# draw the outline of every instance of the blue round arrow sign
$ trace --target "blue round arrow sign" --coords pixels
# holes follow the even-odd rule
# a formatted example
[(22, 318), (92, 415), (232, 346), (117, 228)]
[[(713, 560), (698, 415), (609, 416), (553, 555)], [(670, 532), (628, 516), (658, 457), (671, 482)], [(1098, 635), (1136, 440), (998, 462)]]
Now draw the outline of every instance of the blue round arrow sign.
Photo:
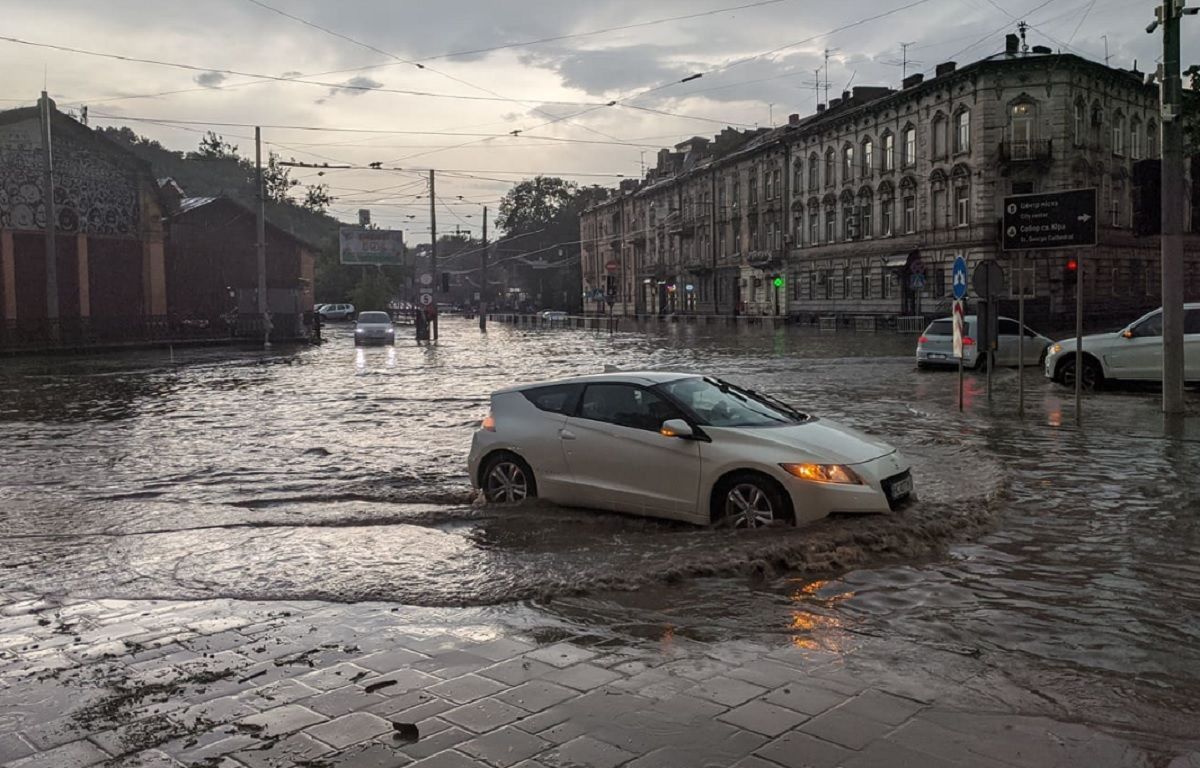
[(954, 261), (952, 273), (952, 282), (954, 299), (961, 300), (966, 297), (968, 288), (968, 277), (967, 264), (965, 259), (962, 255), (958, 255)]

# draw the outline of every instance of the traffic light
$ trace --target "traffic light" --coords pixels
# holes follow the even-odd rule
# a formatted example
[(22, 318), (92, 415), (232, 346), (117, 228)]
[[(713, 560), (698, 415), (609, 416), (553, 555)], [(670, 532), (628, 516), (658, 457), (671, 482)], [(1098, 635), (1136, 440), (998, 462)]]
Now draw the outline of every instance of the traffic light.
[(1076, 259), (1072, 257), (1068, 259), (1065, 265), (1065, 271), (1067, 274), (1074, 275), (1078, 270), (1078, 263)]
[(1132, 175), (1133, 189), (1133, 232), (1136, 237), (1149, 236), (1161, 234), (1161, 160), (1150, 159), (1134, 162)]
[(783, 287), (784, 283), (783, 277), (777, 274), (773, 279), (773, 285), (777, 288)]
[(450, 289), (450, 276), (448, 272), (441, 272), (441, 293), (449, 293)]

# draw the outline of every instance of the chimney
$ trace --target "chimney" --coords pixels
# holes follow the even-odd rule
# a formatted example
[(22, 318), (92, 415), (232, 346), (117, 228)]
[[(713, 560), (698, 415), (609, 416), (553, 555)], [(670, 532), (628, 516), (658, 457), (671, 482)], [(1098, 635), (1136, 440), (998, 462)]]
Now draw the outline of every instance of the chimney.
[(826, 110), (826, 105), (824, 104), (818, 104), (817, 107), (817, 114), (821, 114), (825, 112)]
[(800, 123), (800, 116), (797, 112), (789, 115), (788, 120), (788, 126), (798, 126)]
[(843, 99), (839, 98), (832, 98), (829, 103), (829, 109), (833, 109), (841, 105)]
[(955, 71), (956, 69), (956, 62), (949, 61), (937, 65), (935, 72), (935, 77), (942, 77)]
[(922, 83), (924, 78), (923, 73), (916, 73), (905, 78), (902, 83), (902, 88), (907, 89), (913, 87)]
[(841, 97), (841, 101), (846, 102), (851, 99), (851, 92), (847, 90), (842, 92)]
[(1015, 34), (1008, 34), (1005, 39), (1006, 42), (1005, 49), (1006, 54), (1013, 55), (1017, 54), (1020, 49), (1020, 38)]

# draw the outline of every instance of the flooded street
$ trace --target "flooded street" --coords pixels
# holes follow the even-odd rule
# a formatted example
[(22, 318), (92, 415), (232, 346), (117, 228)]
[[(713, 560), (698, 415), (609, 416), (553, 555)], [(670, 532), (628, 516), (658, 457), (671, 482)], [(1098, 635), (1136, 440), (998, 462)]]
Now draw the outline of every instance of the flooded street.
[[(893, 652), (891, 641), (952, 652), (965, 660), (964, 689), (1137, 737), (1194, 739), (1200, 716), (1200, 401), (1188, 394), (1193, 416), (1173, 439), (1164, 439), (1157, 393), (1116, 391), (1086, 397), (1086, 426), (1074, 428), (1072, 396), (1028, 369), (1025, 420), (1016, 419), (1017, 372), (998, 371), (990, 409), (981, 376), (967, 375), (966, 413), (957, 411), (956, 374), (915, 370), (911, 337), (673, 326), (643, 334), (521, 330), (494, 324), (483, 338), (471, 321), (448, 318), (438, 346), (355, 349), (347, 326), (331, 327), (326, 345), (313, 349), (152, 351), (86, 358), (0, 361), (0, 572), (5, 590), (62, 598), (378, 601), (454, 621), (454, 614), (523, 626), (553, 624), (602, 636), (781, 644), (839, 653), (856, 650), (883, 669), (921, 663)], [(466, 450), (492, 390), (512, 383), (600, 371), (604, 365), (702, 370), (776, 395), (803, 409), (853, 425), (898, 445), (912, 460), (920, 502), (895, 515), (830, 519), (801, 529), (737, 533), (531, 503), (515, 508), (488, 507), (473, 500), (465, 469)]]

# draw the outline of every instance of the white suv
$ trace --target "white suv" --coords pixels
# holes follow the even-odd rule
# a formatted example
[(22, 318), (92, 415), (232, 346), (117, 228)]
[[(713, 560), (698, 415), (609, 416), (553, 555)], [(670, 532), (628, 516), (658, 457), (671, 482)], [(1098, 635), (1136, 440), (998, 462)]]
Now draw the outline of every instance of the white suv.
[[(1134, 380), (1157, 381), (1162, 378), (1162, 308), (1149, 313), (1117, 332), (1084, 336), (1082, 340), (1083, 362), (1082, 387), (1087, 389), (1095, 388), (1107, 380)], [(1200, 383), (1200, 303), (1185, 304), (1184, 324), (1185, 378), (1188, 382)], [(1054, 381), (1073, 387), (1075, 380), (1075, 339), (1071, 338), (1051, 345), (1045, 361), (1045, 375)]]
[(342, 320), (347, 321), (353, 319), (355, 315), (355, 307), (351, 304), (324, 304), (318, 311), (324, 320)]

